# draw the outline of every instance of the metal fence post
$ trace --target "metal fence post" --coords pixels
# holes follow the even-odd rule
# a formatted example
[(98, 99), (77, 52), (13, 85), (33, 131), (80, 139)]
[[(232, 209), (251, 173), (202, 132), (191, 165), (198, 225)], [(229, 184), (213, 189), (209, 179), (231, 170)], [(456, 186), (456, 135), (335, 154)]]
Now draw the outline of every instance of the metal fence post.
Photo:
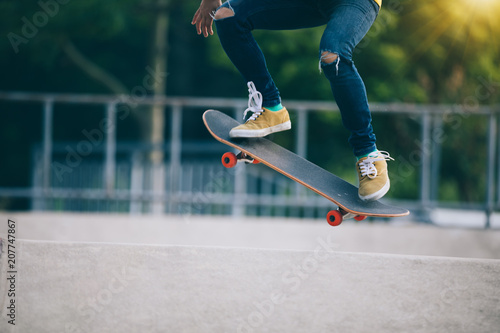
[[(499, 171), (497, 179), (497, 195), (496, 208), (500, 210), (500, 143), (497, 148), (497, 167)], [(500, 117), (498, 117), (498, 114), (500, 114), (500, 109), (496, 109), (495, 112), (497, 119), (497, 129), (500, 128)], [(497, 135), (498, 137), (496, 142), (500, 142), (500, 131), (497, 131)]]
[(295, 141), (297, 154), (302, 157), (307, 159), (307, 147), (308, 123), (307, 110), (304, 108), (297, 108), (297, 114), (298, 118), (294, 125), (296, 124), (297, 130)]
[[(239, 163), (234, 173), (234, 187), (235, 197), (232, 204), (232, 217), (240, 217), (245, 215), (245, 199), (247, 192), (247, 183), (246, 185), (247, 178), (246, 165), (243, 163)], [(234, 108), (234, 116), (240, 123), (241, 111), (242, 108), (239, 105)]]
[(421, 157), (422, 155), (421, 172), (420, 197), (422, 209), (426, 212), (429, 207), (430, 197), (430, 177), (431, 173), (430, 156), (430, 152), (426, 152), (425, 147), (426, 143), (430, 142), (431, 120), (431, 113), (427, 110), (423, 113), (422, 120), (422, 131), (421, 136), (422, 140), (422, 144)]
[(51, 183), (51, 173), (52, 151), (52, 132), (53, 128), (52, 124), (53, 116), (53, 99), (48, 99), (44, 101), (43, 118), (43, 180), (43, 184), (42, 182), (43, 191), (46, 192), (50, 189)]
[(144, 185), (143, 181), (144, 173), (144, 169), (141, 152), (136, 151), (132, 154), (131, 161), (131, 170), (130, 193), (131, 197), (129, 205), (129, 210), (130, 214), (138, 214), (142, 213), (143, 207), (143, 203)]
[(104, 128), (106, 135), (105, 165), (104, 174), (104, 179), (105, 189), (108, 196), (112, 196), (114, 191), (115, 183), (116, 159), (116, 103), (108, 103), (106, 106), (106, 125)]
[[(177, 195), (181, 161), (182, 137), (182, 108), (180, 104), (175, 104), (172, 106), (171, 123), (171, 130), (170, 153), (170, 157), (169, 164), (170, 162), (169, 177), (170, 186), (169, 195), (169, 213), (176, 213), (181, 211), (173, 212), (177, 204), (176, 195)], [(166, 186), (163, 183), (162, 186)]]
[[(297, 116), (297, 120), (291, 125), (297, 128), (295, 135), (295, 145), (296, 153), (307, 160), (308, 118), (307, 108), (300, 107), (296, 108)], [(294, 184), (295, 199), (299, 202), (301, 201), (301, 197), (305, 198), (307, 190), (303, 186), (296, 182)], [(294, 206), (291, 210), (291, 216), (299, 216), (301, 210)]]
[(491, 217), (494, 207), (494, 199), (495, 191), (494, 193), (495, 175), (495, 158), (497, 130), (497, 118), (496, 114), (492, 110), (489, 117), (489, 124), (487, 150), (488, 157), (487, 168), (487, 175), (486, 184), (487, 188), (486, 199), (486, 223), (485, 228), (489, 228), (491, 224)]
[(430, 200), (434, 208), (435, 203), (438, 201), (440, 172), (442, 144), (439, 139), (443, 130), (443, 119), (441, 115), (435, 114), (433, 117), (433, 121), (431, 137), (432, 143), (428, 146), (431, 147), (432, 156), (430, 160), (431, 165), (430, 176)]

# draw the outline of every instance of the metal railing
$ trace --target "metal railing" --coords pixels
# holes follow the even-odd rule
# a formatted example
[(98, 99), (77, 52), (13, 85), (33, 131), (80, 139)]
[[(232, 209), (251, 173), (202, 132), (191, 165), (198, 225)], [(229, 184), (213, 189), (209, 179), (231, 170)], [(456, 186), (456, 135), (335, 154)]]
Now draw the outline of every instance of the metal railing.
[[(297, 216), (318, 216), (331, 204), (322, 198), (311, 194), (293, 182), (289, 183), (261, 168), (250, 168), (243, 166), (234, 170), (223, 170), (217, 162), (211, 163), (205, 161), (199, 171), (196, 164), (183, 161), (182, 156), (189, 149), (217, 153), (224, 151), (224, 146), (213, 142), (191, 143), (182, 141), (182, 125), (185, 114), (195, 108), (202, 109), (212, 108), (233, 110), (235, 117), (241, 117), (241, 110), (245, 108), (247, 101), (243, 99), (180, 97), (164, 98), (122, 96), (59, 94), (42, 94), (18, 92), (0, 92), (0, 101), (40, 104), (43, 116), (41, 146), (35, 150), (32, 187), (26, 188), (0, 188), (0, 197), (32, 198), (32, 209), (62, 209), (56, 202), (67, 200), (107, 201), (124, 203), (104, 210), (126, 210), (132, 213), (152, 212), (178, 214), (195, 214), (199, 213), (245, 215), (252, 211), (258, 215), (281, 214), (293, 216), (293, 211), (300, 211)], [(425, 213), (436, 207), (447, 206), (438, 201), (436, 195), (439, 179), (441, 142), (440, 135), (444, 123), (466, 121), (471, 116), (485, 116), (489, 124), (485, 144), (487, 148), (485, 202), (468, 206), (485, 211), (488, 228), (492, 211), (500, 209), (500, 177), (495, 181), (500, 159), (500, 137), (498, 133), (500, 106), (475, 106), (473, 110), (468, 110), (462, 105), (421, 105), (398, 103), (371, 103), (372, 113), (401, 114), (420, 119), (420, 151), (414, 153), (420, 157), (411, 161), (420, 174), (419, 199), (403, 203), (409, 205), (425, 219)], [(103, 118), (107, 128), (101, 129), (102, 141), (98, 146), (92, 146), (92, 153), (100, 158), (92, 168), (84, 158), (78, 165), (81, 172), (86, 168), (88, 173), (94, 176), (95, 186), (65, 185), (53, 179), (67, 168), (72, 168), (71, 163), (57, 158), (62, 149), (53, 140), (53, 117), (55, 104), (99, 105), (103, 107)], [(164, 145), (156, 146), (127, 145), (116, 141), (117, 118), (129, 105), (161, 105), (169, 110), (169, 136)], [(295, 114), (294, 128), (295, 152), (306, 158), (308, 154), (308, 122), (310, 114), (316, 112), (339, 112), (335, 102), (287, 101), (287, 108)], [(140, 155), (149, 149), (161, 149), (167, 153), (168, 159), (161, 165), (148, 165)], [(85, 142), (76, 147), (85, 155), (92, 142)], [(145, 185), (146, 178), (153, 183), (162, 183), (160, 187), (149, 187)], [(125, 159), (116, 158), (118, 153), (128, 155)], [(260, 190), (250, 189), (257, 183)], [(461, 202), (454, 206), (466, 207)], [(99, 205), (94, 205), (92, 209), (99, 210)], [(202, 178), (195, 181), (196, 175)]]

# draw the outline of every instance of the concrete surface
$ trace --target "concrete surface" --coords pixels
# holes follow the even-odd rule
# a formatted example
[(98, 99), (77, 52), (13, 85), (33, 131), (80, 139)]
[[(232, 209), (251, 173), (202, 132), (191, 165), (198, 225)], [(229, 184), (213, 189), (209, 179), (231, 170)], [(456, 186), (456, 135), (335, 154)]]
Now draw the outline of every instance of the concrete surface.
[[(346, 222), (335, 229), (318, 220), (248, 219), (186, 217), (85, 214), (28, 214), (0, 213), (0, 236), (3, 240), (0, 255), (0, 332), (121, 332), (417, 332), (498, 332), (500, 327), (500, 232), (496, 230), (451, 229), (409, 223), (379, 224)], [(7, 219), (16, 221), (16, 241), (8, 243)], [(14, 315), (15, 325), (8, 324)]]
[[(0, 332), (6, 332), (233, 332), (496, 332), (500, 326), (500, 260), (461, 259), (335, 252), (327, 235), (317, 240), (316, 247), (311, 251), (243, 249), (216, 247), (193, 247), (34, 241), (17, 240), (16, 317), (15, 326), (9, 325), (7, 319), (9, 299), (6, 292), (7, 284), (2, 283)], [(8, 278), (4, 243), (2, 257), (2, 282)]]

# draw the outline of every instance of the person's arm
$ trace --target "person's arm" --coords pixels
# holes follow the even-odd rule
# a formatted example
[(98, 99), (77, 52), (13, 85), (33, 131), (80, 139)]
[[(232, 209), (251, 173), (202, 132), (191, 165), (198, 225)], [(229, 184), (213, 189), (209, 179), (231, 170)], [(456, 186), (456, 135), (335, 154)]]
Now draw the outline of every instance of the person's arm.
[(200, 6), (194, 15), (191, 24), (196, 25), (196, 29), (198, 34), (202, 34), (203, 32), (204, 37), (208, 37), (209, 34), (213, 36), (212, 22), (213, 24), (213, 16), (217, 8), (221, 6), (222, 3), (221, 0), (202, 0)]

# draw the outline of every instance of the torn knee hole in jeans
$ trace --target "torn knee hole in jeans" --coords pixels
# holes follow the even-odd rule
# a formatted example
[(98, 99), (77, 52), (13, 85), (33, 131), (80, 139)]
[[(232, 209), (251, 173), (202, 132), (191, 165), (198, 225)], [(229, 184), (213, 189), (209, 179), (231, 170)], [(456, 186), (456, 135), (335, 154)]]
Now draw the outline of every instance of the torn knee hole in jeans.
[(336, 75), (338, 75), (338, 72), (340, 57), (337, 53), (329, 51), (323, 51), (320, 58), (319, 63), (319, 68), (320, 74), (322, 70), (321, 66), (324, 65), (331, 65), (331, 64), (335, 63), (336, 71)]
[(235, 14), (232, 8), (222, 7), (217, 10), (212, 17), (215, 20), (219, 20), (230, 17), (234, 16)]

